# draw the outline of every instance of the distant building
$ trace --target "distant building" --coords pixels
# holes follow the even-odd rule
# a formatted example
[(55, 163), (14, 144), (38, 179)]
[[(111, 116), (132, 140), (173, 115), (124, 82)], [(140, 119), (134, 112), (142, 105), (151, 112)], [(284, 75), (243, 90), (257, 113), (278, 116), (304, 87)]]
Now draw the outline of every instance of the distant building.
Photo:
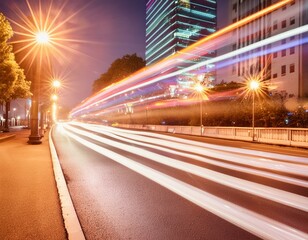
[[(268, 79), (272, 92), (284, 92), (290, 96), (303, 97), (308, 97), (308, 47), (307, 40), (308, 34), (307, 33), (279, 39), (280, 40), (235, 57), (224, 67), (220, 64), (217, 64), (216, 83), (235, 81), (241, 81), (243, 76), (256, 71), (260, 71), (264, 70), (264, 79)], [(229, 45), (218, 51), (219, 55), (237, 50), (276, 35), (308, 24), (308, 0), (295, 0), (290, 3), (271, 13), (237, 29), (232, 32)], [(234, 23), (279, 1), (271, 0), (231, 0), (229, 3), (229, 24)]]
[[(169, 56), (194, 43), (202, 38), (211, 34), (216, 31), (216, 0), (148, 0), (146, 8), (146, 52), (145, 56), (147, 65), (152, 64)], [(215, 53), (210, 53), (208, 57), (213, 57)], [(196, 56), (197, 60), (201, 56)]]
[[(145, 57), (147, 66), (167, 58), (177, 53), (203, 38), (210, 35), (216, 31), (217, 9), (217, 4), (215, 0), (148, 0), (146, 7), (146, 52)], [(177, 76), (172, 79), (168, 79), (160, 83), (160, 87), (165, 90), (166, 97), (186, 98), (190, 94), (190, 90), (195, 83), (196, 79), (201, 82), (211, 85), (215, 75), (215, 66), (212, 64), (203, 67), (196, 72), (187, 72)], [(190, 66), (204, 60), (210, 59), (216, 56), (216, 52), (210, 50), (203, 56), (190, 53), (186, 53), (185, 58), (181, 59), (178, 64), (171, 67), (164, 72), (173, 72)]]

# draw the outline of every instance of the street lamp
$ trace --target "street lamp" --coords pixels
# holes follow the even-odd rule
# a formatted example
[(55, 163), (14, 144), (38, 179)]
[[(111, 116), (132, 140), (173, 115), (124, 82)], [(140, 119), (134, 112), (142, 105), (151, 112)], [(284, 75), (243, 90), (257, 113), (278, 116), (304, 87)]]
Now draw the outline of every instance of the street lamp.
[(52, 85), (54, 89), (58, 89), (61, 85), (61, 82), (59, 80), (55, 79), (54, 79), (52, 83)]
[(200, 126), (201, 136), (202, 134), (202, 130), (203, 124), (202, 117), (203, 113), (202, 100), (202, 94), (204, 90), (204, 86), (198, 82), (194, 87), (194, 90), (198, 93), (199, 97), (200, 105)]
[[(72, 18), (76, 16), (76, 11), (68, 15), (65, 10), (66, 1), (61, 1), (64, 3), (54, 7), (53, 0), (48, 5), (47, 1), (39, 1), (38, 5), (32, 6), (31, 1), (26, 0), (28, 11), (27, 13), (25, 8), (22, 9), (16, 6), (16, 13), (18, 16), (19, 22), (12, 19), (10, 20), (16, 27), (14, 32), (23, 38), (10, 43), (21, 46), (14, 53), (19, 55), (20, 59), (18, 62), (27, 65), (27, 72), (31, 81), (31, 89), (32, 97), (30, 115), (30, 122), (29, 122), (31, 131), (28, 142), (30, 144), (40, 144), (42, 135), (40, 135), (38, 122), (39, 118), (39, 100), (41, 76), (51, 70), (51, 66), (54, 60), (60, 63), (64, 63), (58, 59), (68, 59), (65, 53), (58, 48), (72, 52), (72, 53), (77, 51), (73, 48), (68, 46), (67, 42), (76, 42), (77, 40), (73, 38), (66, 38), (67, 34), (74, 31), (69, 26)], [(25, 50), (27, 52), (22, 54)]]
[(52, 107), (52, 121), (55, 122), (56, 122), (57, 118), (57, 106), (56, 102), (53, 102)]
[(14, 122), (14, 126), (16, 126), (16, 110), (18, 109), (14, 108), (13, 109), (13, 116)]
[(61, 85), (61, 81), (57, 79), (55, 79), (52, 81), (53, 93), (51, 97), (52, 102), (53, 100), (52, 109), (52, 122), (55, 123), (57, 119), (57, 111), (58, 107), (56, 103), (58, 100), (58, 91)]
[[(41, 138), (42, 137), (40, 133), (39, 132), (39, 99), (41, 71), (41, 61), (36, 61), (35, 72), (32, 81), (32, 101), (30, 115), (30, 129), (31, 131), (28, 142), (30, 144), (40, 144), (42, 143)], [(44, 46), (45, 45), (49, 43), (49, 36), (48, 32), (42, 31), (40, 31), (35, 34), (35, 42), (38, 47), (43, 48)]]
[(56, 102), (58, 100), (58, 96), (55, 94), (53, 94), (51, 98), (52, 100), (52, 101)]
[(249, 83), (249, 88), (252, 92), (252, 141), (256, 140), (255, 139), (254, 137), (255, 135), (255, 128), (254, 130), (255, 126), (255, 92), (259, 89), (260, 85), (259, 81), (255, 80), (251, 80)]
[(49, 33), (45, 31), (38, 31), (35, 35), (35, 39), (38, 44), (44, 44), (42, 45), (49, 43), (50, 37), (49, 38)]

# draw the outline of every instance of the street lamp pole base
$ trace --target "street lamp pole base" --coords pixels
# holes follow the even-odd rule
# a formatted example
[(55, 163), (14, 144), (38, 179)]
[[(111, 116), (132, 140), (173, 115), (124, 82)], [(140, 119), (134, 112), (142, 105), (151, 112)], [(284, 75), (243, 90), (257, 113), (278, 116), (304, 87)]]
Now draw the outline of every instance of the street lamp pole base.
[(29, 139), (27, 143), (33, 145), (37, 145), (42, 143), (41, 138), (40, 136), (31, 136), (30, 134)]

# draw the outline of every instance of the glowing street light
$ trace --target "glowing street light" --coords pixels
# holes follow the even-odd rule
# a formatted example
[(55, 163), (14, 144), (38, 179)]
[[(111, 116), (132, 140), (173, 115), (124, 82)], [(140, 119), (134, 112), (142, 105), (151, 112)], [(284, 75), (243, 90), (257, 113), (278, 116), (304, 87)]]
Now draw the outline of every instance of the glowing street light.
[(58, 100), (58, 96), (55, 94), (53, 94), (51, 98), (52, 100), (52, 101), (56, 102)]
[(52, 82), (53, 93), (51, 97), (52, 102), (53, 100), (52, 109), (52, 122), (55, 123), (57, 119), (57, 110), (58, 108), (56, 102), (57, 102), (59, 97), (58, 96), (58, 91), (61, 85), (61, 81), (57, 79), (53, 79)]
[(59, 80), (55, 79), (56, 80), (53, 80), (52, 84), (53, 88), (57, 89), (61, 86), (61, 82)]
[(14, 125), (16, 125), (16, 110), (18, 109), (14, 108), (13, 109), (13, 113)]
[[(54, 61), (63, 63), (63, 60), (69, 60), (69, 59), (65, 52), (77, 53), (77, 51), (73, 48), (67, 46), (67, 42), (78, 42), (83, 43), (84, 41), (72, 38), (68, 38), (68, 34), (74, 31), (69, 25), (73, 17), (76, 17), (77, 13), (83, 10), (85, 7), (80, 8), (70, 14), (64, 11), (68, 1), (59, 1), (59, 4), (55, 4), (54, 1), (36, 1), (37, 3), (30, 4), (30, 0), (26, 0), (26, 5), (28, 9), (16, 7), (15, 11), (19, 20), (10, 19), (11, 23), (15, 25), (14, 27), (16, 35), (20, 36), (21, 38), (11, 43), (18, 46), (14, 53), (20, 56), (19, 64), (24, 63), (30, 71), (26, 71), (33, 76), (29, 77), (32, 81), (31, 85), (32, 99), (31, 105), (30, 124), (31, 133), (29, 137), (28, 144), (40, 144), (43, 134), (39, 135), (39, 126), (38, 122), (39, 118), (39, 110), (38, 112), (39, 101), (40, 83), (43, 72), (41, 70), (44, 63), (44, 69), (48, 71)], [(44, 125), (41, 120), (42, 127), (40, 128), (43, 129)], [(43, 119), (42, 114), (40, 119)]]
[(249, 89), (252, 91), (252, 141), (254, 141), (255, 132), (254, 127), (255, 129), (255, 92), (259, 90), (260, 86), (260, 82), (256, 80), (252, 80), (248, 82), (249, 86), (248, 84)]
[(38, 44), (48, 44), (50, 40), (50, 37), (48, 32), (44, 31), (40, 31), (35, 34), (35, 39)]

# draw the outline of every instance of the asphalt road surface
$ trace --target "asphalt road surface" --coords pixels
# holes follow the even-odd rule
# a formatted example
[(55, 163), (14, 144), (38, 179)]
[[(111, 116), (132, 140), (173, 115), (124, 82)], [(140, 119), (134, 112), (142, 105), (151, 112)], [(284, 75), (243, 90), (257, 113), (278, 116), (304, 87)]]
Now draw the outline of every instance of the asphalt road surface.
[(308, 157), (297, 156), (211, 144), (178, 137), (150, 132), (126, 130), (91, 124), (77, 123), (64, 123), (56, 126), (53, 131), (53, 137), (59, 158), (80, 223), (87, 239), (246, 239), (308, 239)]

